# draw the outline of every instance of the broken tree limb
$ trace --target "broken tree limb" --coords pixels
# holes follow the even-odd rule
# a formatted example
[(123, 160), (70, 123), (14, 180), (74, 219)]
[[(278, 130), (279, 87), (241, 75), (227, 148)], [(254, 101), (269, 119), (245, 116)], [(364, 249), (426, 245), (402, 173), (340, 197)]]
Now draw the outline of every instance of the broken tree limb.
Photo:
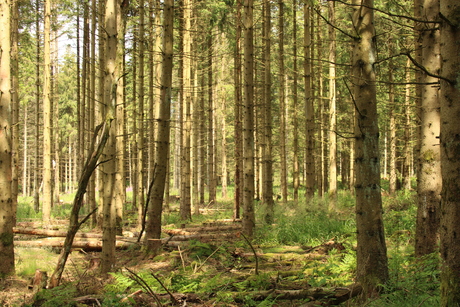
[[(67, 235), (56, 267), (51, 277), (49, 287), (52, 288), (58, 286), (60, 282), (68, 256), (71, 251), (75, 235), (78, 231), (83, 223), (91, 216), (89, 215), (79, 222), (79, 213), (82, 206), (88, 183), (92, 174), (99, 164), (99, 159), (110, 135), (109, 131), (112, 123), (113, 118), (106, 118), (103, 123), (96, 127), (89, 150), (90, 154), (87, 159), (84, 166), (79, 180), (78, 187), (75, 197), (74, 197)], [(97, 142), (99, 137), (101, 139)], [(95, 212), (94, 209), (91, 214)], [(97, 147), (95, 148), (96, 143), (97, 143)]]

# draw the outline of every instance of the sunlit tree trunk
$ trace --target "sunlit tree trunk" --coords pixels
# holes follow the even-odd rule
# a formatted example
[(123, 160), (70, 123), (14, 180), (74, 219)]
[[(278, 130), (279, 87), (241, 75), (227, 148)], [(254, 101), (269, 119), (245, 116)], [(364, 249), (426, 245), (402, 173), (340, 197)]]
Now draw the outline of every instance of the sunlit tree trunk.
[(51, 76), (51, 65), (50, 42), (50, 37), (51, 25), (50, 21), (51, 13), (51, 0), (47, 0), (43, 3), (45, 4), (44, 33), (44, 72), (43, 95), (43, 206), (42, 210), (43, 214), (43, 221), (44, 225), (50, 225), (51, 209), (53, 200), (51, 176), (51, 147), (52, 149), (51, 140)]
[(11, 85), (10, 72), (10, 0), (2, 0), (0, 3), (0, 23), (2, 26), (0, 29), (0, 44), (1, 48), (0, 59), (0, 123), (1, 127), (0, 140), (0, 235), (0, 277), (4, 278), (9, 275), (14, 274), (15, 267), (14, 246), (14, 238), (13, 229), (15, 217), (15, 209), (13, 205), (12, 178), (12, 150), (11, 145), (12, 141), (11, 136), (11, 93), (12, 89)]
[(388, 75), (389, 85), (388, 95), (389, 103), (389, 137), (390, 141), (389, 147), (390, 151), (389, 168), (390, 168), (389, 173), (389, 194), (392, 195), (396, 192), (397, 175), (396, 154), (396, 145), (397, 141), (396, 134), (396, 116), (395, 93), (394, 78), (393, 74), (394, 70), (393, 60), (391, 58), (389, 61), (389, 71)]
[(207, 66), (208, 74), (208, 107), (207, 111), (208, 115), (208, 139), (207, 137), (208, 153), (207, 159), (208, 167), (208, 180), (209, 202), (216, 202), (216, 188), (217, 184), (216, 171), (215, 143), (215, 126), (214, 119), (215, 115), (214, 104), (215, 106), (214, 97), (213, 70), (213, 47), (213, 38), (210, 33), (207, 38), (207, 56), (208, 68)]
[(335, 66), (336, 58), (336, 36), (334, 27), (336, 22), (335, 19), (335, 1), (328, 1), (329, 27), (328, 25), (329, 37), (329, 131), (328, 135), (329, 147), (329, 211), (336, 211), (337, 199), (337, 142), (336, 127), (337, 123), (336, 108), (336, 64)]
[(116, 144), (117, 140), (116, 135), (116, 109), (118, 73), (116, 65), (120, 62), (117, 59), (118, 35), (120, 7), (118, 0), (107, 0), (105, 12), (105, 27), (106, 35), (104, 36), (106, 49), (105, 56), (104, 100), (102, 108), (103, 116), (105, 120), (115, 121), (115, 124), (111, 126), (109, 137), (103, 152), (101, 159), (106, 162), (102, 164), (102, 184), (100, 192), (102, 196), (103, 218), (102, 227), (103, 235), (102, 239), (101, 268), (101, 272), (105, 274), (113, 270), (113, 267), (116, 261), (115, 255), (116, 221), (116, 204), (117, 192), (115, 183), (116, 177)]
[(376, 88), (376, 80), (374, 68), (375, 58), (375, 36), (373, 10), (373, 0), (354, 0), (355, 6), (353, 14), (353, 27), (358, 37), (354, 38), (352, 68), (353, 95), (355, 100), (356, 110), (355, 142), (356, 180), (355, 184), (356, 200), (357, 248), (357, 280), (362, 284), (365, 296), (372, 296), (378, 291), (378, 287), (385, 283), (389, 278), (387, 257), (382, 214), (382, 205), (380, 179), (380, 170), (379, 133), (377, 113)]
[(411, 175), (410, 168), (412, 160), (412, 150), (411, 129), (412, 125), (411, 124), (411, 79), (410, 60), (408, 59), (406, 64), (405, 71), (405, 76), (406, 82), (405, 91), (404, 114), (405, 123), (404, 124), (404, 137), (403, 170), (402, 178), (403, 182), (403, 188), (407, 190), (411, 190)]
[[(441, 201), (442, 180), (441, 175), (441, 149), (439, 145), (439, 138), (441, 126), (440, 91), (438, 87), (428, 83), (437, 83), (440, 79), (423, 74), (422, 79), (423, 83), (427, 83), (422, 87), (421, 106), (419, 111), (421, 124), (420, 129), (420, 141), (419, 163), (417, 175), (417, 189), (418, 203), (417, 222), (415, 242), (415, 252), (416, 256), (421, 256), (435, 252), (438, 246), (439, 212)], [(421, 34), (422, 43), (424, 47), (422, 53), (422, 65), (430, 72), (438, 76), (441, 68), (440, 47), (440, 30), (437, 25), (431, 24), (432, 30), (425, 29)], [(422, 16), (429, 21), (438, 21), (440, 0), (425, 0), (423, 4), (423, 9)]]
[(243, 182), (244, 180), (243, 188), (244, 198), (243, 205), (244, 209), (243, 220), (243, 230), (247, 236), (252, 237), (255, 224), (254, 201), (254, 74), (254, 50), (253, 33), (254, 29), (253, 18), (253, 0), (244, 0), (243, 4), (244, 8), (244, 19), (243, 23), (244, 27), (244, 100), (243, 127)]
[(182, 156), (181, 179), (182, 177), (181, 189), (183, 193), (181, 197), (180, 215), (182, 220), (191, 220), (191, 107), (192, 99), (191, 76), (191, 15), (192, 3), (188, 0), (183, 0), (182, 7), (183, 16), (182, 41), (183, 45), (182, 50), (182, 80), (183, 110), (183, 124), (182, 147)]
[(144, 52), (146, 44), (145, 39), (145, 0), (139, 0), (139, 12), (138, 45), (139, 43), (138, 52), (138, 73), (137, 77), (138, 89), (138, 100), (137, 98), (138, 106), (138, 128), (136, 137), (137, 139), (137, 171), (136, 175), (137, 177), (137, 191), (134, 192), (137, 194), (138, 222), (138, 228), (142, 222), (142, 215), (145, 202), (144, 195), (145, 183), (144, 156), (145, 150), (144, 145), (145, 134), (144, 130), (145, 124), (144, 104), (145, 100), (145, 88), (144, 84), (145, 74), (145, 66), (144, 62), (145, 56)]
[(442, 180), (441, 217), (440, 237), (441, 271), (441, 306), (448, 307), (460, 305), (460, 249), (458, 243), (458, 235), (460, 231), (460, 138), (460, 126), (458, 122), (458, 114), (460, 114), (460, 87), (459, 83), (460, 77), (460, 45), (460, 3), (456, 0), (441, 0), (440, 5), (441, 26), (440, 39), (442, 66), (440, 75), (445, 79), (441, 80), (441, 93), (440, 97), (441, 117), (441, 132), (440, 136), (441, 148)]

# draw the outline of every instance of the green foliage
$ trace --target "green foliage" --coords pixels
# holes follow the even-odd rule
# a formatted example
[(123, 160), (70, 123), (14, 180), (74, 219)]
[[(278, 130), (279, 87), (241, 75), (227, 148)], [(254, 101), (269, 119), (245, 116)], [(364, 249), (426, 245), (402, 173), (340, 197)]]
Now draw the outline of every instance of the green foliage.
[(77, 303), (73, 301), (73, 298), (77, 296), (77, 291), (76, 287), (72, 284), (68, 283), (57, 287), (52, 289), (45, 289), (38, 292), (35, 297), (35, 301), (34, 306), (49, 307), (64, 307), (77, 306)]
[(414, 259), (401, 253), (394, 253), (389, 260), (389, 265), (391, 277), (389, 282), (385, 287), (385, 292), (380, 298), (368, 304), (368, 306), (375, 307), (379, 306), (386, 307), (402, 307), (423, 306), (427, 307), (432, 306), (439, 306), (440, 302), (439, 297), (439, 287), (440, 283), (439, 278), (440, 274), (439, 265), (440, 261), (438, 253), (428, 255), (421, 259)]

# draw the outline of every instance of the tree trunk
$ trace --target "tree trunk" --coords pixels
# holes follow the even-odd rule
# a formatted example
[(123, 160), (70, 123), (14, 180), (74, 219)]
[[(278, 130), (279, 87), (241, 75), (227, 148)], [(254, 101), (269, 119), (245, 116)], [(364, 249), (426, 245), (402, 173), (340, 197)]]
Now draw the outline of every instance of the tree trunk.
[(243, 196), (242, 188), (243, 184), (242, 171), (243, 168), (242, 163), (243, 146), (242, 139), (242, 130), (241, 113), (242, 103), (241, 80), (241, 56), (240, 52), (241, 48), (241, 0), (236, 0), (237, 4), (236, 13), (236, 32), (234, 56), (235, 67), (234, 72), (235, 101), (234, 110), (235, 117), (234, 124), (235, 145), (234, 160), (235, 158), (234, 193), (234, 209), (233, 216), (235, 219), (240, 217), (240, 205), (242, 202), (242, 194)]
[(335, 211), (337, 203), (337, 141), (336, 128), (337, 124), (336, 107), (336, 64), (335, 66), (336, 58), (336, 54), (335, 15), (335, 1), (329, 1), (328, 4), (329, 21), (330, 25), (328, 26), (329, 36), (329, 135), (328, 139), (329, 147), (329, 174), (330, 178), (329, 183), (329, 211)]
[(40, 12), (39, 14), (40, 1), (36, 0), (35, 4), (36, 8), (36, 18), (35, 22), (36, 32), (36, 78), (35, 91), (36, 89), (35, 98), (35, 134), (34, 163), (34, 209), (38, 214), (40, 207), (40, 191), (39, 176), (40, 170), (39, 170), (40, 140), (40, 101), (41, 103), (40, 94), (40, 67), (39, 63), (41, 62), (40, 57), (40, 24), (39, 20)]
[(253, 20), (253, 0), (243, 0), (244, 12), (244, 56), (244, 103), (243, 126), (243, 174), (244, 172), (243, 181), (243, 205), (244, 209), (243, 222), (243, 230), (248, 237), (252, 237), (255, 225), (254, 200), (254, 96), (254, 50), (253, 33), (254, 29)]
[[(417, 191), (418, 201), (417, 222), (415, 244), (415, 255), (421, 256), (435, 252), (438, 247), (439, 212), (441, 201), (442, 180), (441, 173), (441, 149), (439, 145), (439, 140), (441, 120), (440, 115), (440, 95), (439, 88), (433, 85), (427, 83), (439, 82), (439, 79), (423, 74), (422, 81), (427, 84), (422, 87), (421, 107), (419, 112), (421, 124), (419, 137), (420, 141), (419, 165), (417, 175)], [(438, 75), (441, 69), (440, 50), (440, 29), (433, 23), (431, 31), (426, 30), (421, 33), (424, 47), (422, 53), (422, 65), (431, 73)], [(423, 6), (423, 11), (422, 16), (426, 17), (428, 21), (438, 21), (440, 0), (425, 0)]]
[[(270, 50), (271, 48), (271, 8), (270, 1), (265, 0), (263, 5), (264, 9), (264, 53), (263, 64), (264, 78), (263, 85), (264, 83), (263, 95), (264, 99), (260, 117), (262, 122), (261, 124), (262, 128), (261, 146), (262, 150), (261, 160), (262, 168), (262, 198), (263, 202), (266, 207), (265, 218), (265, 222), (272, 225), (274, 218), (273, 180), (272, 159), (272, 122), (271, 115), (272, 91)], [(281, 145), (283, 137), (282, 127), (280, 130), (280, 139)], [(279, 1), (280, 10), (283, 5), (282, 1)], [(280, 113), (285, 113), (280, 106)], [(281, 160), (285, 157), (281, 152)], [(280, 51), (280, 57), (282, 51)]]
[(314, 129), (315, 125), (314, 120), (314, 114), (313, 97), (311, 81), (312, 70), (311, 65), (311, 37), (310, 33), (311, 23), (311, 7), (309, 3), (304, 3), (304, 62), (305, 104), (305, 110), (306, 122), (305, 126), (306, 140), (306, 152), (305, 156), (306, 178), (306, 196), (307, 200), (311, 199), (314, 195), (315, 189), (315, 171), (314, 148)]
[(12, 176), (11, 119), (11, 93), (12, 89), (10, 75), (10, 1), (6, 0), (0, 1), (0, 22), (2, 26), (0, 29), (0, 42), (2, 51), (0, 54), (0, 123), (1, 127), (0, 140), (0, 204), (0, 215), (2, 218), (0, 220), (0, 264), (0, 277), (3, 278), (14, 273), (15, 264), (13, 236), (13, 229), (15, 218), (15, 208), (13, 207)]
[(446, 79), (441, 79), (441, 93), (440, 97), (441, 115), (441, 143), (442, 183), (441, 218), (440, 236), (441, 238), (440, 251), (442, 259), (441, 272), (441, 306), (458, 306), (460, 302), (460, 277), (458, 273), (460, 269), (460, 247), (458, 243), (458, 235), (460, 231), (460, 152), (460, 146), (459, 142), (460, 128), (458, 121), (458, 114), (460, 114), (460, 87), (458, 81), (460, 77), (460, 51), (458, 42), (460, 41), (460, 3), (455, 0), (441, 0), (439, 17), (442, 15), (440, 39), (442, 64), (441, 69), (441, 76)]
[(292, 114), (293, 120), (293, 190), (293, 197), (295, 202), (298, 202), (299, 196), (300, 178), (299, 174), (300, 170), (299, 159), (299, 144), (298, 137), (299, 139), (298, 126), (298, 74), (297, 45), (297, 1), (293, 0), (293, 14), (292, 18), (293, 28), (293, 110)]
[(208, 139), (207, 137), (208, 145), (208, 183), (209, 199), (209, 203), (216, 201), (216, 158), (214, 154), (215, 152), (215, 138), (214, 133), (215, 129), (214, 116), (214, 96), (213, 73), (213, 38), (211, 34), (207, 38), (207, 44), (208, 78), (208, 134)]
[(149, 217), (146, 230), (146, 240), (151, 239), (159, 239), (161, 234), (161, 221), (162, 207), (165, 185), (167, 178), (167, 170), (168, 154), (170, 142), (170, 106), (171, 102), (173, 55), (173, 32), (174, 10), (174, 0), (164, 0), (163, 21), (163, 51), (160, 102), (156, 108), (155, 117), (155, 168), (154, 177), (155, 179), (151, 194), (149, 210)]
[(51, 0), (47, 0), (43, 3), (45, 4), (44, 33), (44, 72), (43, 95), (43, 172), (43, 206), (42, 210), (43, 214), (43, 221), (44, 225), (49, 225), (51, 217), (51, 210), (53, 199), (52, 194), (51, 171), (51, 106), (51, 65), (50, 42), (50, 37), (51, 25), (50, 21), (51, 13)]
[[(280, 162), (281, 166), (280, 181), (281, 186), (282, 202), (286, 204), (288, 196), (287, 173), (288, 172), (287, 167), (286, 138), (286, 97), (285, 75), (284, 52), (284, 0), (278, 0), (279, 12), (278, 19), (279, 55), (278, 53), (279, 61), (279, 93), (280, 115), (280, 129), (279, 133), (280, 139)], [(270, 123), (270, 131), (271, 129), (271, 114), (267, 111), (267, 119)], [(271, 147), (271, 134), (270, 136), (270, 140), (266, 145)], [(272, 167), (271, 156), (269, 161), (270, 167)], [(268, 179), (273, 181), (273, 178)]]
[[(101, 258), (101, 273), (106, 274), (112, 270), (116, 261), (115, 254), (116, 218), (116, 202), (117, 192), (115, 184), (116, 176), (117, 172), (116, 167), (116, 123), (110, 127), (109, 135), (106, 146), (102, 154), (102, 159), (106, 162), (102, 164), (102, 180), (103, 184), (101, 187), (103, 221), (102, 220), (103, 244)], [(116, 66), (117, 62), (118, 33), (119, 25), (120, 3), (116, 0), (108, 0), (106, 4), (105, 17), (105, 26), (106, 34), (105, 38), (106, 53), (104, 87), (105, 92), (104, 97), (103, 116), (106, 120), (116, 120), (117, 91), (118, 73)]]
[(366, 296), (371, 296), (378, 292), (380, 286), (388, 280), (388, 264), (382, 216), (382, 205), (380, 179), (379, 138), (379, 132), (377, 116), (376, 81), (374, 68), (375, 56), (375, 32), (373, 24), (373, 0), (366, 0), (362, 1), (354, 0), (356, 5), (353, 16), (353, 26), (359, 36), (354, 39), (352, 70), (353, 95), (355, 100), (356, 110), (355, 142), (356, 180), (355, 185), (356, 197), (357, 249), (357, 280), (363, 285), (363, 289)]
[[(16, 216), (17, 204), (19, 189), (19, 113), (19, 57), (18, 49), (19, 37), (19, 10), (18, 1), (13, 1), (11, 11), (11, 83), (12, 125), (12, 199), (13, 203), (12, 204), (14, 212), (14, 225), (16, 222)], [(26, 144), (24, 144), (24, 151), (27, 152)], [(26, 189), (26, 185), (23, 185), (23, 190)], [(23, 109), (27, 110), (27, 106)], [(24, 126), (27, 127), (27, 126), (24, 122)], [(24, 168), (26, 167), (24, 163)]]

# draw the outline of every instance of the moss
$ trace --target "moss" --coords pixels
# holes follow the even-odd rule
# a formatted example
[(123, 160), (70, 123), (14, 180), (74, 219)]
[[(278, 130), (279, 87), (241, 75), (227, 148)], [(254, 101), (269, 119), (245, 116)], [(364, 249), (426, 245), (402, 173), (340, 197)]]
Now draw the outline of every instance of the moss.
[(436, 160), (434, 159), (439, 159), (439, 157), (437, 155), (434, 151), (430, 149), (423, 152), (423, 160), (429, 162)]

